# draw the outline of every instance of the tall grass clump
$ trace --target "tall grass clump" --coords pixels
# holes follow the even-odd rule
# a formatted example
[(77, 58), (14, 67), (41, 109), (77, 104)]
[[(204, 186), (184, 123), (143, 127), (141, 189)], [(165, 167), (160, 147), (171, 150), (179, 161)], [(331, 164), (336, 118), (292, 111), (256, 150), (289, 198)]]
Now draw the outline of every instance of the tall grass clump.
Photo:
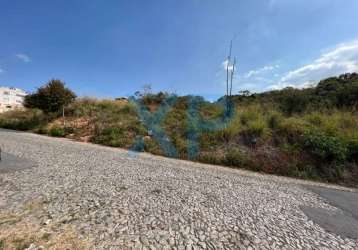
[(0, 115), (0, 127), (17, 130), (25, 130), (25, 131), (34, 129), (42, 124), (46, 122), (46, 118), (42, 111), (38, 109), (28, 109), (24, 110), (15, 110), (6, 112)]
[(235, 124), (236, 129), (241, 137), (242, 137), (245, 143), (249, 145), (255, 145), (263, 142), (269, 138), (271, 134), (268, 124), (266, 118), (265, 120), (266, 113), (265, 109), (260, 105), (252, 105), (247, 107), (239, 109), (237, 114), (239, 123), (237, 121)]

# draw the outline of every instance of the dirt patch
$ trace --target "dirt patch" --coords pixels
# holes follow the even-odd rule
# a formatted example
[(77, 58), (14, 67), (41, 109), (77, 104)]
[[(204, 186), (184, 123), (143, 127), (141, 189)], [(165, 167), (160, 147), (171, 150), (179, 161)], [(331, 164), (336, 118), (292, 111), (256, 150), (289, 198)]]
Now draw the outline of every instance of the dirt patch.
[(43, 202), (39, 199), (25, 203), (23, 207), (20, 211), (13, 212), (5, 211), (0, 211), (0, 250), (14, 250), (31, 248), (29, 249), (43, 249), (60, 250), (64, 249), (85, 250), (95, 249), (94, 248), (88, 239), (81, 239), (72, 225), (64, 225), (53, 223), (49, 220), (45, 223), (41, 223), (41, 220), (37, 219), (44, 217), (45, 210), (43, 208)]

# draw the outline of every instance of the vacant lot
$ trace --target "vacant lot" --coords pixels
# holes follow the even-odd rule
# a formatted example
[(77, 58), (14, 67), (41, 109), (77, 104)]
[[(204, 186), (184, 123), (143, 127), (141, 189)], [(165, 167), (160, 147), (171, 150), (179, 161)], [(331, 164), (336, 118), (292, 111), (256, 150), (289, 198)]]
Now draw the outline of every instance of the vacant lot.
[(267, 176), (248, 172), (153, 156), (146, 154), (131, 154), (127, 151), (31, 134), (0, 130), (0, 144), (5, 152), (34, 162), (38, 166), (20, 171), (0, 174), (0, 248), (36, 245), (59, 250), (63, 246), (74, 249), (152, 249), (207, 249), (358, 249), (358, 241), (329, 233), (308, 219), (299, 207), (324, 208), (334, 212), (338, 209), (329, 205), (321, 198), (301, 185), (306, 182), (281, 177)]

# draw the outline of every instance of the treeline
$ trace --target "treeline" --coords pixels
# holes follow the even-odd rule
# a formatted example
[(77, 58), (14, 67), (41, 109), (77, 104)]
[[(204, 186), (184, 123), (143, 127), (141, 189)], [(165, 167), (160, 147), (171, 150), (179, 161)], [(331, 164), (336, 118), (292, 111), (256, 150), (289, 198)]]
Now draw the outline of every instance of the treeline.
[(262, 103), (276, 103), (280, 109), (287, 114), (300, 113), (308, 111), (327, 110), (336, 108), (337, 109), (344, 109), (357, 110), (358, 106), (358, 73), (349, 74), (344, 74), (337, 77), (333, 77), (320, 81), (316, 87), (314, 87), (303, 89), (298, 89), (290, 87), (284, 89), (255, 94), (251, 94), (247, 91), (243, 91), (241, 95), (237, 95), (233, 97), (235, 103), (239, 104)]

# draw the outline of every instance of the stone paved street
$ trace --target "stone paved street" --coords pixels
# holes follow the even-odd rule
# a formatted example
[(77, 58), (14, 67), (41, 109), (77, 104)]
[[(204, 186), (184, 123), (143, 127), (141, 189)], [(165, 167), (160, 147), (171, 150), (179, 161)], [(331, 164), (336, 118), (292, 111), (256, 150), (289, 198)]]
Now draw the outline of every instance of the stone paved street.
[(346, 238), (328, 232), (313, 222), (302, 212), (301, 207), (323, 208), (334, 211), (339, 209), (328, 204), (319, 196), (302, 185), (308, 182), (281, 177), (264, 175), (216, 166), (212, 166), (143, 154), (130, 154), (125, 150), (118, 149), (31, 134), (0, 130), (0, 144), (4, 152), (36, 163), (36, 167), (14, 172), (0, 172), (0, 211), (17, 211), (26, 201), (41, 200), (44, 212), (33, 218), (35, 224), (72, 225), (81, 237), (86, 238), (98, 249), (338, 249), (358, 249), (358, 240)]

